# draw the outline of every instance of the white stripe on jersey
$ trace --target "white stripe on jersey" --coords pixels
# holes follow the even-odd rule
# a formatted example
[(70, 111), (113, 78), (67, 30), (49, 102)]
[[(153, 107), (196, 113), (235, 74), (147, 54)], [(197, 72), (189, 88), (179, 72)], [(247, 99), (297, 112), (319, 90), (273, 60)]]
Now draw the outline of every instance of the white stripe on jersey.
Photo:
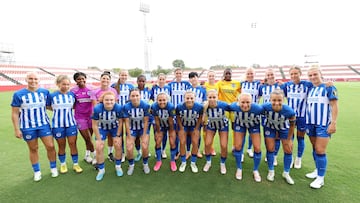
[(106, 111), (104, 110), (99, 116), (99, 126), (101, 129), (108, 130), (113, 129), (118, 127), (118, 120), (116, 116), (116, 112), (114, 111)]
[(184, 102), (184, 94), (187, 88), (186, 83), (182, 83), (180, 83), (174, 82), (169, 84), (170, 88), (171, 86), (171, 101), (172, 103), (175, 107), (180, 104)]
[(52, 107), (54, 112), (53, 117), (53, 127), (55, 128), (64, 127), (68, 127), (76, 125), (75, 119), (74, 116), (72, 109), (75, 102), (75, 98), (67, 94), (56, 94), (52, 100)]
[(184, 127), (195, 126), (198, 118), (199, 118), (199, 114), (195, 111), (191, 110), (184, 110), (181, 112), (181, 116), (180, 116)]
[(159, 109), (158, 111), (158, 115), (160, 122), (160, 127), (164, 128), (168, 128), (169, 126), (168, 120), (169, 116), (169, 113), (167, 109)]
[(131, 109), (130, 118), (130, 126), (131, 130), (140, 130), (144, 128), (144, 124), (143, 119), (144, 121), (144, 110), (139, 108), (133, 108)]
[(209, 108), (207, 109), (208, 123), (209, 121), (208, 126), (209, 124), (210, 128), (221, 129), (227, 126), (228, 126), (228, 120), (225, 115), (225, 111), (223, 109), (215, 108)]
[(267, 86), (263, 86), (261, 89), (263, 98), (263, 103), (271, 102), (270, 101), (270, 94), (276, 89), (277, 85), (265, 85)]
[(20, 116), (20, 120), (21, 128), (26, 128), (24, 129), (40, 127), (49, 123), (48, 116), (47, 118), (46, 111), (46, 104), (45, 95), (42, 93), (38, 93), (34, 92), (36, 93), (28, 93), (25, 95), (21, 96), (22, 103), (21, 106), (21, 112), (22, 116)]
[(267, 112), (265, 119), (265, 123), (266, 127), (268, 127), (272, 129), (281, 130), (285, 130), (289, 128), (290, 124), (288, 119), (286, 119), (284, 115), (280, 115), (280, 114), (276, 112), (270, 111), (271, 112)]
[(121, 105), (125, 105), (125, 104), (129, 99), (129, 97), (130, 91), (132, 87), (127, 84), (120, 84), (119, 87), (119, 93), (120, 91), (118, 98), (119, 96), (119, 104)]
[(245, 81), (241, 83), (241, 90), (243, 93), (247, 93), (251, 95), (252, 97), (252, 102), (255, 103), (259, 103), (259, 91), (261, 83), (259, 82), (251, 82)]
[(327, 92), (325, 87), (313, 87), (310, 91), (308, 96), (307, 103), (307, 110), (306, 123), (309, 124), (321, 125), (322, 126), (327, 126), (331, 120), (331, 113), (330, 109), (329, 100), (327, 96)]
[(306, 103), (308, 90), (309, 88), (305, 86), (306, 85), (299, 83), (301, 84), (293, 84), (286, 86), (287, 97), (288, 105), (295, 111), (296, 115), (296, 117), (305, 117), (306, 113)]
[(244, 112), (235, 112), (235, 123), (243, 127), (249, 128), (254, 127), (260, 124), (260, 117), (258, 114), (257, 117), (254, 113)]

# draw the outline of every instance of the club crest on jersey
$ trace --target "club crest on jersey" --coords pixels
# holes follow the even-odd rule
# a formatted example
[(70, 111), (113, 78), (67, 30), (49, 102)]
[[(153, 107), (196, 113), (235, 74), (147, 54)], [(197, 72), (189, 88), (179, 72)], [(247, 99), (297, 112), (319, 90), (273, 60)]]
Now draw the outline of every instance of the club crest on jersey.
[(235, 84), (231, 84), (233, 89), (234, 88), (237, 86)]

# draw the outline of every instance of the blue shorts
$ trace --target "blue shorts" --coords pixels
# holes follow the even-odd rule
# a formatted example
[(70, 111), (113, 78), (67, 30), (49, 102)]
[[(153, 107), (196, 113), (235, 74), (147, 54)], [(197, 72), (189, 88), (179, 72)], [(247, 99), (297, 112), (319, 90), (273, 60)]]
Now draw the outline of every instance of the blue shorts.
[(306, 127), (306, 134), (307, 132), (308, 136), (319, 137), (325, 137), (323, 138), (331, 137), (331, 134), (327, 133), (328, 126), (321, 126), (317, 125), (307, 124)]
[(68, 127), (64, 127), (54, 128), (52, 129), (52, 133), (55, 139), (66, 138), (64, 137), (71, 136), (76, 136), (77, 134), (77, 126), (72, 126)]
[(229, 131), (229, 127), (227, 126), (224, 127), (219, 129), (217, 128), (211, 128), (208, 124), (206, 127), (207, 131), (208, 130), (216, 132), (216, 131), (221, 132), (227, 131), (225, 132)]
[(248, 132), (250, 135), (256, 133), (260, 133), (260, 126), (251, 127), (249, 128), (243, 127), (236, 125), (234, 129), (235, 132), (245, 133), (246, 135), (246, 130), (248, 130)]
[[(142, 136), (144, 131), (143, 130), (143, 129), (139, 130), (130, 130), (130, 135), (134, 137), (141, 137)], [(149, 127), (146, 133), (148, 136), (150, 131), (149, 129)]]
[(301, 132), (305, 132), (306, 130), (306, 121), (305, 117), (297, 117), (296, 120), (296, 126), (297, 130)]
[(23, 138), (25, 141), (29, 141), (34, 139), (43, 137), (47, 136), (51, 136), (52, 134), (51, 130), (50, 125), (46, 125), (39, 128), (33, 129), (35, 128), (27, 129), (21, 129), (22, 135), (23, 133)]
[(274, 138), (275, 140), (276, 136), (277, 131), (278, 132), (280, 139), (287, 139), (288, 137), (288, 129), (284, 130), (277, 130), (270, 128), (264, 127), (264, 137), (267, 138)]
[(114, 128), (109, 130), (99, 129), (100, 137), (101, 135), (101, 140), (104, 140), (102, 141), (106, 140), (108, 134), (111, 134), (112, 137), (116, 137), (117, 129), (118, 128)]
[[(184, 131), (186, 132), (190, 132), (194, 131), (195, 127), (196, 126), (184, 126)], [(199, 130), (201, 133), (201, 129), (202, 125), (200, 125)]]

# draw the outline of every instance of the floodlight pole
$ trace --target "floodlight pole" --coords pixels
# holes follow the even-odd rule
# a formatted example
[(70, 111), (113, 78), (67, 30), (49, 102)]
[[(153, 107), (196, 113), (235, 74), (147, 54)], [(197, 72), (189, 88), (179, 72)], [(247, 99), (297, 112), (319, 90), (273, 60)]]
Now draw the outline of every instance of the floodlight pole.
[(141, 2), (139, 11), (143, 13), (144, 19), (144, 67), (145, 65), (144, 70), (147, 72), (149, 72), (149, 56), (148, 43), (147, 28), (146, 18), (146, 14), (150, 12), (150, 6), (147, 4)]

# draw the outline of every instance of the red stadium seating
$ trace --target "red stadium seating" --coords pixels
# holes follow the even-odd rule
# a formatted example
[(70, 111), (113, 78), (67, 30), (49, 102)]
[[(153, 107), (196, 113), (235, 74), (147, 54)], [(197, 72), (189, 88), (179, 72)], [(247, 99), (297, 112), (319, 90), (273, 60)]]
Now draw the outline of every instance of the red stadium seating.
[[(19, 89), (25, 85), (25, 81), (26, 73), (33, 71), (38, 73), (40, 77), (40, 85), (47, 88), (55, 88), (55, 80), (56, 76), (62, 74), (67, 75), (72, 79), (74, 73), (81, 71), (88, 75), (87, 83), (95, 85), (99, 85), (100, 76), (103, 71), (94, 69), (71, 67), (66, 68), (58, 67), (30, 66), (18, 65), (0, 64), (0, 91), (5, 91)], [(340, 81), (360, 81), (360, 64), (341, 64), (339, 65), (321, 65), (322, 74), (325, 80)], [(289, 70), (292, 66), (283, 66), (274, 68), (275, 74), (275, 78), (278, 80), (290, 80)], [(183, 80), (188, 80), (188, 74), (193, 71), (198, 72), (200, 82), (207, 81), (207, 76), (208, 70), (185, 70), (183, 73)], [(232, 69), (232, 79), (240, 81), (244, 80), (245, 69)], [(260, 80), (264, 80), (266, 70), (271, 67), (261, 67), (256, 69), (255, 70), (255, 79)], [(214, 70), (216, 80), (221, 80), (224, 70)], [(309, 67), (302, 67), (302, 78), (307, 80), (307, 71)], [(173, 71), (167, 75), (167, 81), (171, 81), (175, 79)], [(112, 82), (116, 82), (119, 78), (117, 74), (112, 73)], [(136, 83), (136, 78), (128, 78), (132, 83)], [(155, 77), (148, 82), (150, 83), (157, 82)]]

